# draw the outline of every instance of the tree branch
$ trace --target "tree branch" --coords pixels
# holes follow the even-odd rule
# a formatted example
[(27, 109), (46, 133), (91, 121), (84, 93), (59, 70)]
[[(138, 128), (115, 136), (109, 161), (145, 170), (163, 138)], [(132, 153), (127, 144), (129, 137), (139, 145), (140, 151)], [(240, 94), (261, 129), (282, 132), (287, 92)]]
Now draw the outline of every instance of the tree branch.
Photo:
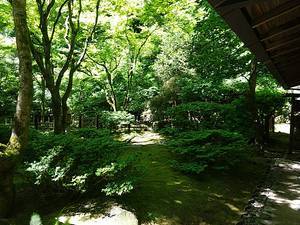
[[(66, 31), (65, 38), (68, 45), (69, 49), (67, 56), (67, 58), (61, 70), (58, 75), (56, 82), (56, 87), (59, 87), (61, 83), (63, 77), (65, 73), (68, 69), (71, 61), (73, 57), (76, 39), (77, 33), (72, 19), (73, 15), (73, 10), (72, 1), (69, 1), (68, 4), (68, 16), (66, 20)], [(71, 33), (71, 39), (69, 42), (68, 37), (68, 33)]]
[(87, 49), (96, 30), (97, 24), (98, 26), (99, 12), (100, 4), (100, 0), (97, 0), (96, 7), (96, 12), (94, 25), (91, 32), (86, 39), (84, 46), (83, 52), (82, 53), (80, 57), (76, 63), (75, 65), (75, 69), (78, 69), (80, 66), (86, 55), (87, 51)]
[(61, 6), (60, 7), (58, 11), (58, 13), (53, 25), (53, 28), (51, 33), (50, 40), (52, 42), (56, 28), (57, 25), (60, 18), (62, 14), (62, 10), (63, 8), (69, 0), (65, 0)]
[(138, 49), (138, 50), (135, 56), (135, 64), (138, 58), (141, 53), (142, 48), (145, 46), (149, 39), (152, 35), (158, 28), (157, 26), (155, 29), (148, 34)]

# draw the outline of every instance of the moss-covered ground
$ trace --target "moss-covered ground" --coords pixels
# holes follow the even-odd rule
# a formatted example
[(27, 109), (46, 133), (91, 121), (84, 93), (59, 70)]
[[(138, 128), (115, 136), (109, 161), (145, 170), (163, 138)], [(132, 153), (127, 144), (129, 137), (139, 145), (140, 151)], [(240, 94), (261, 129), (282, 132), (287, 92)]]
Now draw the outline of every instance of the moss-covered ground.
[(140, 146), (139, 145), (128, 148), (128, 152), (139, 153), (139, 166), (144, 169), (143, 177), (135, 191), (119, 199), (122, 204), (128, 207), (135, 212), (140, 222), (146, 224), (154, 221), (158, 224), (182, 224), (186, 225), (193, 224), (206, 224), (217, 225), (234, 224), (238, 221), (243, 210), (253, 191), (258, 183), (264, 175), (266, 168), (263, 160), (252, 161), (242, 163), (240, 167), (230, 171), (212, 171), (196, 176), (189, 176), (176, 171), (171, 167), (173, 156), (169, 148), (163, 145), (150, 145)]
[[(134, 191), (121, 197), (113, 198), (106, 198), (101, 194), (93, 196), (93, 201), (98, 201), (101, 206), (105, 207), (112, 202), (116, 202), (135, 214), (138, 219), (140, 224), (185, 225), (217, 225), (236, 224), (239, 220), (241, 214), (257, 185), (264, 177), (267, 167), (266, 160), (258, 157), (246, 162), (241, 162), (240, 166), (232, 170), (216, 171), (209, 171), (197, 176), (190, 176), (177, 171), (172, 168), (172, 161), (174, 158), (170, 148), (162, 144), (156, 143), (143, 146), (143, 142), (127, 146), (124, 153), (126, 155), (138, 155), (137, 167), (143, 172)], [(28, 202), (28, 196), (19, 203), (19, 213), (23, 214), (17, 221), (18, 225), (29, 224), (30, 215), (34, 211), (40, 214), (45, 225), (55, 225), (54, 218), (58, 216), (70, 206), (74, 205), (73, 200), (65, 198), (48, 198), (43, 201), (36, 201)], [(85, 204), (89, 199), (76, 199), (76, 204)], [(25, 205), (27, 209), (25, 213), (20, 213), (20, 210)], [(39, 194), (37, 193), (32, 195), (33, 198)]]

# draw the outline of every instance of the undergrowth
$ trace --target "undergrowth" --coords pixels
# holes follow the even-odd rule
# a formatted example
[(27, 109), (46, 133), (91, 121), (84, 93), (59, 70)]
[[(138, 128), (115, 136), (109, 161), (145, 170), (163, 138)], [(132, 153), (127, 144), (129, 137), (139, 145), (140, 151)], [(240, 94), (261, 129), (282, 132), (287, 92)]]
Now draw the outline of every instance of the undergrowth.
[(177, 155), (177, 159), (173, 163), (174, 167), (187, 173), (198, 174), (208, 169), (224, 170), (236, 166), (239, 162), (248, 158), (251, 153), (250, 148), (242, 135), (238, 133), (224, 130), (205, 130), (201, 131), (193, 131), (175, 134), (167, 143)]
[(134, 166), (135, 156), (125, 158), (121, 157), (124, 144), (115, 140), (108, 130), (84, 129), (69, 132), (68, 134), (56, 135), (49, 133), (44, 133), (36, 131), (31, 131), (30, 145), (24, 156), (24, 166), (22, 169), (24, 175), (29, 176), (33, 183), (43, 189), (58, 191), (63, 192), (67, 191), (84, 192), (92, 190), (100, 190), (108, 195), (120, 195), (128, 192), (132, 190), (136, 179)]

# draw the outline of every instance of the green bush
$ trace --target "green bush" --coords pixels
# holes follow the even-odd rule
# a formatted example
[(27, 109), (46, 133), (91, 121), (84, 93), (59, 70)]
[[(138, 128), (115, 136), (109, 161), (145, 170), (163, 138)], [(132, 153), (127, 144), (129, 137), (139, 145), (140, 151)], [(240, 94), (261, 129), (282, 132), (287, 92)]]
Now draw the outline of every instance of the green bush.
[(106, 183), (105, 188), (102, 189), (103, 192), (110, 196), (113, 195), (121, 195), (130, 192), (134, 187), (135, 182), (136, 184), (137, 178), (137, 174), (138, 170), (137, 169), (134, 165), (135, 165), (136, 156), (132, 156), (124, 159), (121, 159), (117, 162), (112, 163), (101, 168), (98, 168), (96, 172), (96, 176), (101, 177), (106, 180)]
[(109, 136), (111, 132), (107, 129), (103, 129), (87, 128), (82, 128), (74, 130), (71, 133), (79, 137), (88, 138), (95, 138), (100, 137)]
[(180, 129), (172, 127), (164, 127), (166, 128), (159, 129), (159, 132), (164, 135), (169, 136), (173, 136), (177, 135), (180, 131)]
[[(115, 189), (109, 190), (109, 194), (122, 194), (132, 189), (128, 188), (120, 192), (116, 184), (120, 184), (124, 189), (122, 182), (128, 181), (125, 170), (131, 167), (132, 160), (125, 160), (120, 158), (123, 144), (114, 140), (107, 130), (82, 129), (74, 131), (64, 135), (55, 135), (51, 133), (44, 133), (32, 132), (30, 146), (24, 157), (26, 167), (25, 170), (30, 174), (33, 179), (35, 184), (44, 187), (50, 188), (61, 191), (78, 191), (82, 192), (96, 188), (100, 190), (104, 187), (108, 187), (113, 185)], [(101, 172), (105, 168), (111, 168), (107, 173)]]
[(173, 126), (184, 129), (196, 129), (205, 128), (216, 129), (220, 129), (224, 123), (225, 114), (230, 106), (227, 104), (222, 104), (211, 102), (192, 102), (185, 104), (181, 104), (175, 107), (170, 108), (167, 110), (167, 114), (171, 119)]
[(112, 130), (113, 130), (117, 129), (119, 125), (127, 125), (133, 122), (134, 122), (134, 116), (131, 114), (125, 111), (109, 112), (111, 111), (104, 111), (100, 114), (100, 118), (99, 118), (102, 128), (106, 128)]
[(202, 172), (206, 169), (224, 169), (232, 167), (241, 160), (245, 159), (250, 151), (245, 140), (241, 134), (222, 130), (204, 130), (202, 131), (186, 132), (174, 137), (173, 139), (168, 142), (169, 146), (173, 147), (174, 151), (178, 155), (178, 160), (174, 164), (175, 167), (185, 172), (198, 174)]

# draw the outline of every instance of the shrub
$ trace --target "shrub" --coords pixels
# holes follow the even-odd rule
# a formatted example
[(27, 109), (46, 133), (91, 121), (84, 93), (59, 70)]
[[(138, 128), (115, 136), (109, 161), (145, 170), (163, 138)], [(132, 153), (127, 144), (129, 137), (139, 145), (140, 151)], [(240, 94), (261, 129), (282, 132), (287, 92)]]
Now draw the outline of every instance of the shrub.
[(224, 169), (232, 167), (241, 160), (246, 158), (249, 152), (248, 149), (249, 149), (243, 136), (238, 133), (221, 130), (205, 130), (201, 131), (187, 132), (174, 137), (171, 141), (168, 142), (168, 145), (173, 147), (174, 151), (178, 155), (178, 160), (174, 164), (175, 167), (185, 172), (198, 174), (202, 172), (206, 169)]
[(169, 136), (173, 136), (177, 135), (180, 131), (180, 129), (170, 127), (167, 127), (160, 129), (159, 132), (164, 135)]
[(94, 138), (108, 136), (110, 135), (110, 130), (106, 129), (102, 129), (88, 128), (82, 128), (74, 130), (71, 133), (79, 137), (86, 138)]
[(167, 110), (167, 114), (171, 119), (174, 126), (178, 128), (185, 129), (197, 129), (205, 127), (216, 128), (220, 128), (224, 121), (224, 112), (228, 106), (225, 104), (221, 104), (210, 102), (192, 102), (185, 104), (181, 104), (175, 107), (170, 108)]
[[(105, 184), (107, 189), (111, 185), (120, 183), (119, 181), (125, 182), (127, 178), (124, 174), (126, 170), (130, 167), (134, 160), (128, 160), (120, 159), (123, 144), (114, 140), (107, 130), (84, 129), (71, 132), (65, 135), (57, 135), (46, 133), (39, 133), (35, 132), (31, 134), (31, 140), (29, 150), (24, 157), (26, 167), (25, 170), (32, 176), (35, 184), (44, 187), (50, 188), (61, 191), (78, 191), (83, 192), (88, 190), (105, 186)], [(107, 193), (111, 194), (115, 193), (122, 194), (130, 190), (128, 189), (120, 191), (109, 190)], [(109, 169), (104, 172), (105, 168)]]
[(101, 177), (107, 181), (107, 183), (103, 189), (101, 190), (107, 195), (111, 196), (112, 195), (121, 195), (129, 192), (134, 189), (134, 185), (137, 180), (136, 173), (138, 172), (134, 165), (135, 165), (134, 162), (136, 159), (134, 155), (133, 157), (129, 157), (110, 164), (96, 170), (96, 176)]
[(113, 130), (117, 129), (119, 125), (127, 125), (133, 122), (134, 122), (134, 116), (131, 114), (125, 111), (120, 111), (114, 112), (104, 111), (100, 114), (100, 118), (99, 119), (102, 127), (105, 128)]

